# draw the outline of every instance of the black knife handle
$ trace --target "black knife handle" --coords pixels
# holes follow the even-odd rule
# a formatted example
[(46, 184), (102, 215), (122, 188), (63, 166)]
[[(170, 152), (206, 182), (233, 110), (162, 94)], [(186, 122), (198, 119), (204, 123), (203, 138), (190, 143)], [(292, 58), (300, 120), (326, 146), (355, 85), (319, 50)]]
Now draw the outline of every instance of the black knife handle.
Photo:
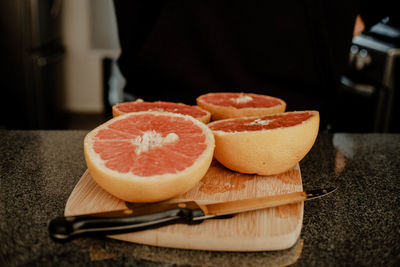
[(204, 216), (204, 212), (196, 202), (184, 202), (180, 203), (151, 205), (144, 205), (134, 209), (127, 209), (115, 211), (75, 216), (59, 217), (52, 220), (49, 225), (49, 229), (50, 237), (56, 241), (67, 241), (78, 236), (93, 234), (99, 235), (121, 234), (119, 233), (134, 232), (149, 229), (156, 228), (167, 225), (179, 223), (194, 224), (202, 222), (204, 220), (194, 220), (194, 218)]

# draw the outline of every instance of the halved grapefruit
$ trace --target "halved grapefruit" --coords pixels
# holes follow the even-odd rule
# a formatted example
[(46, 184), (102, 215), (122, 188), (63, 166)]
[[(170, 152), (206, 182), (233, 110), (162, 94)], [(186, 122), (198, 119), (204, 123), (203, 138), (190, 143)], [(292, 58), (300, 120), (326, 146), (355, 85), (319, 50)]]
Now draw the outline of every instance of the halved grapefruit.
[(211, 113), (211, 120), (217, 120), (231, 118), (250, 116), (258, 116), (271, 114), (284, 112), (286, 108), (286, 103), (281, 99), (271, 96), (248, 93), (235, 93), (222, 92), (218, 93), (210, 93), (199, 96), (196, 100), (197, 101), (197, 105)]
[(219, 162), (229, 169), (243, 173), (255, 173), (261, 175), (273, 175), (281, 173), (288, 170), (294, 166), (309, 152), (315, 141), (318, 133), (319, 125), (319, 111), (296, 111), (264, 116), (236, 118), (216, 121), (208, 124), (214, 134), (216, 146), (214, 156)]
[(114, 117), (128, 113), (135, 112), (146, 111), (150, 111), (171, 112), (185, 115), (189, 115), (195, 118), (204, 123), (208, 123), (210, 121), (211, 113), (197, 106), (187, 105), (182, 103), (168, 102), (161, 101), (151, 102), (147, 102), (139, 99), (131, 102), (125, 102), (117, 104), (112, 107), (112, 112)]
[(154, 202), (168, 199), (188, 191), (204, 176), (211, 163), (215, 144), (213, 134), (207, 126), (190, 116), (167, 112), (152, 112), (138, 112), (122, 115), (112, 119), (88, 133), (84, 141), (84, 154), (89, 172), (98, 185), (116, 197), (126, 201), (139, 202)]

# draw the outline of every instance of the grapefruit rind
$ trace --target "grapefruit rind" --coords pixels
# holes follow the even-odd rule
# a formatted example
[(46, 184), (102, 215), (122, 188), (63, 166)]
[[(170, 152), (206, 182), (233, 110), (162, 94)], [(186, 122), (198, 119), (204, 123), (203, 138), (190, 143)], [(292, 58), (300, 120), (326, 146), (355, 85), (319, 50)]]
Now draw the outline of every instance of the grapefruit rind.
[[(145, 111), (125, 114), (112, 119), (96, 128), (86, 135), (84, 142), (84, 155), (88, 169), (95, 182), (106, 191), (120, 199), (132, 202), (156, 202), (166, 200), (184, 193), (191, 189), (206, 173), (212, 161), (215, 144), (213, 133), (206, 125), (190, 116), (167, 112), (157, 112)], [(129, 173), (121, 173), (106, 167), (102, 159), (93, 149), (93, 138), (98, 132), (117, 120), (122, 120), (130, 116), (140, 116), (140, 114), (148, 114), (150, 113), (159, 116), (179, 116), (191, 121), (202, 130), (205, 136), (205, 142), (207, 145), (205, 149), (192, 165), (177, 173), (168, 173), (160, 175), (148, 176), (144, 177)], [(179, 135), (179, 129), (177, 131)]]
[(256, 96), (276, 99), (280, 104), (274, 106), (266, 107), (252, 107), (238, 108), (231, 106), (225, 106), (213, 104), (208, 102), (204, 100), (204, 96), (215, 95), (213, 96), (218, 97), (218, 94), (226, 94), (224, 93), (209, 93), (204, 95), (199, 96), (196, 100), (198, 106), (210, 112), (212, 121), (232, 118), (243, 117), (259, 116), (272, 114), (285, 112), (286, 108), (286, 102), (281, 99), (275, 97), (264, 95), (260, 95), (249, 93), (236, 93), (239, 94), (243, 94), (247, 96)]
[[(310, 112), (313, 116), (297, 125), (272, 129), (254, 131), (226, 132), (219, 130), (213, 130), (216, 145), (214, 153), (214, 157), (223, 165), (229, 169), (242, 173), (256, 174), (261, 175), (274, 175), (282, 173), (294, 167), (311, 149), (316, 139), (319, 128), (319, 115), (318, 111), (304, 111)], [(213, 124), (220, 122), (216, 121), (208, 124), (211, 129)], [(234, 118), (228, 120), (235, 120)]]
[[(122, 105), (132, 105), (143, 103), (150, 105), (148, 106), (155, 105), (161, 105), (176, 106), (177, 111), (162, 111), (163, 112), (171, 112), (186, 115), (191, 115), (179, 109), (184, 109), (188, 110), (192, 109), (197, 111), (197, 113), (201, 113), (204, 115), (192, 115), (193, 117), (198, 120), (204, 123), (208, 123), (210, 121), (211, 117), (211, 113), (208, 111), (198, 106), (194, 105), (187, 105), (183, 103), (169, 102), (160, 101), (152, 102), (147, 102), (140, 99), (135, 100), (137, 101), (118, 103), (120, 104), (113, 105), (112, 110), (113, 117), (115, 117), (126, 114), (128, 112), (125, 112), (120, 109)], [(135, 111), (133, 112), (150, 111), (161, 111), (154, 107), (154, 110), (149, 109), (147, 110)]]

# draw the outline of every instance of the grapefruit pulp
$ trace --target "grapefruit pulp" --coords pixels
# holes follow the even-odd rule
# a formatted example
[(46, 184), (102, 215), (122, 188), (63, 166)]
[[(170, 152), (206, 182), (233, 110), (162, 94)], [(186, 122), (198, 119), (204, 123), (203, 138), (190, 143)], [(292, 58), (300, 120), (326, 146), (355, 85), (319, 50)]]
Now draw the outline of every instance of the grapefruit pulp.
[(177, 113), (185, 115), (189, 115), (195, 118), (204, 123), (208, 123), (210, 121), (211, 113), (197, 106), (186, 105), (182, 103), (166, 102), (162, 101), (150, 102), (143, 101), (142, 99), (138, 99), (138, 100), (130, 102), (125, 102), (117, 104), (112, 107), (112, 112), (114, 117), (124, 114), (132, 112), (147, 111), (151, 111), (170, 112)]
[(211, 113), (211, 119), (216, 120), (239, 117), (250, 116), (256, 116), (265, 115), (284, 112), (286, 108), (286, 103), (281, 99), (275, 97), (264, 95), (248, 93), (235, 93), (222, 92), (218, 93), (210, 93), (199, 96), (196, 100), (197, 105)]
[(223, 165), (231, 170), (243, 173), (255, 173), (261, 175), (275, 175), (286, 171), (295, 166), (309, 151), (315, 142), (319, 128), (319, 115), (318, 111), (297, 111), (263, 116), (235, 118), (217, 121), (207, 124), (214, 133), (216, 147), (215, 148), (214, 157)]
[(152, 112), (148, 111), (125, 114), (112, 119), (88, 133), (84, 141), (84, 153), (87, 166), (91, 175), (98, 185), (116, 197), (126, 201), (137, 202), (153, 202), (165, 200), (176, 196), (189, 190), (204, 176), (210, 165), (213, 157), (214, 145), (214, 138), (210, 129), (204, 124), (190, 116), (167, 112)]

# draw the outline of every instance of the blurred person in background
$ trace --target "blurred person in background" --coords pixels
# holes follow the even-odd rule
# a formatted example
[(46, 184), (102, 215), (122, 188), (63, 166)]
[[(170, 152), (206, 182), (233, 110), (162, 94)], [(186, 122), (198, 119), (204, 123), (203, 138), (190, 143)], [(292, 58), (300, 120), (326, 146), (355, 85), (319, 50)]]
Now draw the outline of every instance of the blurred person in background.
[(270, 95), (284, 99), (287, 103), (287, 110), (303, 110), (312, 109), (319, 110), (321, 114), (321, 130), (335, 125), (335, 112), (340, 109), (339, 100), (340, 91), (339, 80), (347, 63), (352, 37), (389, 15), (386, 10), (395, 10), (385, 3), (369, 1), (317, 1), (311, 0), (293, 1), (139, 1), (114, 0), (120, 41), (122, 52), (118, 62), (121, 71), (127, 81), (125, 92), (148, 101), (162, 100), (194, 104), (197, 96), (210, 92), (249, 92)]

